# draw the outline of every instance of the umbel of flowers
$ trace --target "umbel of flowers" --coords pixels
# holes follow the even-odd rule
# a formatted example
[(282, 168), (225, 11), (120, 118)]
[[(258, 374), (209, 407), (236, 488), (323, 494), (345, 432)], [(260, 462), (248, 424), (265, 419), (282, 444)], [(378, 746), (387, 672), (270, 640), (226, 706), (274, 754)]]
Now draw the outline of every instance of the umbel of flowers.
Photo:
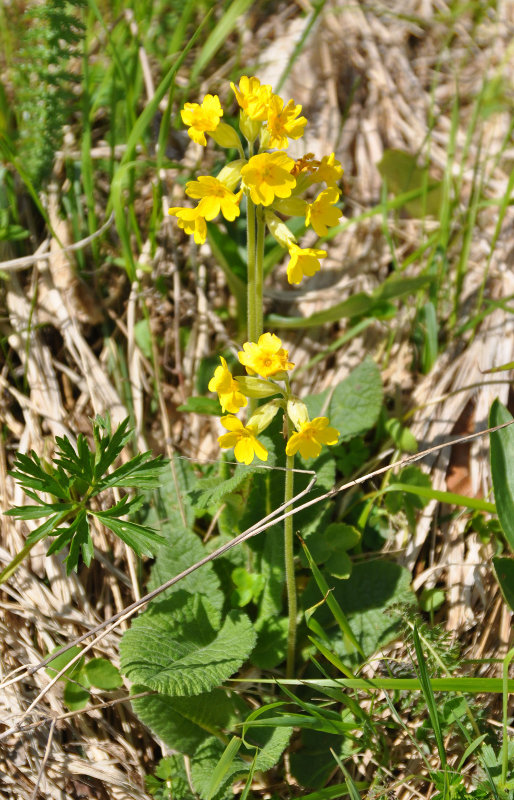
[[(263, 333), (257, 343), (247, 342), (238, 354), (239, 362), (246, 367), (247, 376), (233, 377), (223, 357), (209, 384), (209, 391), (217, 392), (222, 410), (229, 413), (221, 418), (221, 423), (228, 432), (217, 439), (223, 449), (234, 448), (235, 459), (249, 465), (255, 457), (263, 461), (267, 460), (268, 452), (258, 437), (270, 424), (281, 409), (293, 423), (295, 430), (289, 437), (286, 447), (286, 456), (293, 456), (299, 451), (303, 458), (318, 457), (322, 445), (332, 445), (338, 442), (339, 432), (330, 426), (328, 418), (319, 416), (310, 421), (305, 403), (291, 393), (288, 373), (295, 365), (288, 360), (288, 352), (282, 348), (281, 340), (275, 334)], [(248, 403), (248, 398), (273, 398), (257, 408), (244, 425), (235, 414)]]
[(314, 275), (320, 268), (320, 261), (327, 255), (325, 250), (299, 246), (295, 237), (284, 222), (284, 217), (304, 217), (306, 227), (311, 227), (318, 236), (326, 236), (329, 227), (337, 225), (342, 212), (336, 205), (341, 194), (337, 184), (344, 171), (333, 153), (318, 160), (310, 153), (296, 160), (286, 153), (290, 139), (302, 138), (307, 120), (300, 115), (302, 107), (290, 100), (287, 104), (266, 85), (261, 85), (258, 78), (242, 76), (238, 86), (231, 84), (240, 109), (239, 127), (247, 143), (247, 157), (240, 137), (234, 128), (221, 121), (223, 113), (218, 95), (207, 94), (201, 103), (186, 103), (181, 114), (191, 140), (206, 146), (206, 133), (221, 147), (237, 149), (240, 157), (224, 166), (216, 177), (200, 176), (186, 184), (186, 195), (198, 203), (193, 207), (172, 207), (168, 213), (177, 217), (178, 225), (199, 244), (205, 242), (207, 234), (206, 222), (214, 220), (220, 213), (229, 222), (239, 216), (242, 193), (246, 194), (249, 213), (252, 204), (258, 209), (268, 231), (289, 254), (287, 273), (289, 284), (299, 284), (304, 277)]

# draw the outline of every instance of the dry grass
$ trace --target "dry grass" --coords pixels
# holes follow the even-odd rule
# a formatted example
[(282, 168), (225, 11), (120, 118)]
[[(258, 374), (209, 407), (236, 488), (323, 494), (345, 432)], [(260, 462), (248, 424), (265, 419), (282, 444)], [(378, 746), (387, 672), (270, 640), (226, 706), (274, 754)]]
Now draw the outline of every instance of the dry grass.
[[(234, 328), (225, 327), (213, 310), (227, 299), (226, 284), (206, 245), (196, 255), (165, 216), (160, 233), (161, 244), (142, 279), (142, 290), (151, 313), (152, 329), (162, 343), (158, 356), (161, 372), (159, 409), (151, 412), (155, 374), (136, 344), (134, 325), (140, 314), (139, 298), (122, 276), (102, 274), (85, 285), (77, 273), (73, 250), (62, 249), (55, 236), (43, 244), (34, 231), (32, 264), (0, 265), (10, 278), (1, 288), (2, 333), (9, 345), (0, 374), (0, 419), (5, 431), (0, 443), (1, 508), (24, 504), (23, 494), (7, 475), (15, 450), (51, 453), (53, 436), (89, 431), (89, 417), (108, 411), (116, 422), (126, 416), (125, 391), (129, 386), (141, 447), (177, 451), (198, 460), (216, 458), (215, 429), (204, 418), (180, 415), (175, 409), (192, 391), (199, 361), (233, 340)], [(458, 215), (451, 225), (459, 227), (478, 180), (486, 197), (504, 196), (514, 156), (510, 141), (512, 90), (508, 88), (505, 108), (482, 118), (468, 139), (478, 96), (485, 81), (501, 76), (507, 88), (513, 86), (514, 3), (485, 6), (480, 18), (437, 0), (352, 4), (330, 0), (320, 16), (281, 93), (301, 102), (310, 121), (305, 150), (320, 153), (334, 150), (345, 167), (346, 214), (352, 217), (380, 201), (381, 179), (376, 165), (389, 147), (429, 156), (435, 178), (444, 176), (453, 132), (455, 136), (454, 179), (461, 179)], [(147, 798), (142, 779), (158, 755), (158, 746), (132, 713), (124, 688), (115, 702), (103, 709), (101, 692), (84, 712), (69, 715), (62, 702), (62, 684), (52, 685), (44, 669), (10, 684), (17, 671), (36, 664), (53, 648), (87, 632), (138, 598), (138, 580), (130, 554), (120, 546), (106, 559), (113, 542), (99, 529), (95, 541), (99, 557), (92, 568), (66, 578), (59, 557), (45, 557), (42, 545), (2, 588), (0, 603), (1, 679), (0, 714), (4, 727), (21, 726), (1, 741), (0, 797), (28, 800), (35, 798)], [(302, 391), (318, 391), (339, 381), (369, 352), (382, 365), (387, 394), (413, 410), (412, 428), (423, 448), (458, 433), (470, 433), (486, 428), (488, 410), (495, 395), (509, 403), (508, 372), (496, 383), (486, 380), (485, 371), (514, 359), (514, 315), (499, 307), (474, 330), (450, 337), (428, 376), (413, 371), (412, 310), (405, 304), (400, 312), (390, 350), (384, 349), (390, 323), (377, 322), (304, 375)], [(442, 584), (448, 590), (443, 623), (463, 641), (468, 658), (501, 657), (512, 643), (511, 617), (483, 565), (486, 553), (476, 535), (465, 536), (463, 520), (440, 525), (435, 501), (426, 508), (413, 539), (400, 530), (390, 548), (412, 572), (415, 590)], [(391, 254), (379, 215), (353, 225), (330, 242), (327, 266), (301, 291), (287, 290), (282, 277), (267, 285), (267, 309), (307, 315), (359, 291), (375, 289), (391, 270)], [(514, 209), (509, 208), (490, 259), (498, 206), (480, 208), (473, 228), (454, 331), (468, 318), (483, 285), (487, 299), (513, 296)], [(274, 84), (289, 60), (306, 23), (296, 4), (262, 7), (257, 3), (242, 24), (244, 66)], [(475, 439), (467, 448), (445, 450), (424, 461), (436, 488), (486, 497), (491, 489), (486, 440)], [(284, 336), (300, 367), (346, 329), (343, 321), (320, 332)], [(417, 248), (428, 223), (403, 215), (393, 223), (399, 261)], [(5, 565), (22, 546), (31, 525), (3, 518), (0, 541), (0, 562)], [(47, 205), (54, 229), (65, 248), (73, 242), (69, 225), (57, 215), (63, 166), (58, 161)], [(119, 627), (100, 641), (93, 651), (118, 663)], [(203, 83), (205, 92), (224, 87), (234, 62), (230, 61)], [(140, 215), (149, 215), (152, 198), (142, 184), (136, 207)], [(452, 276), (463, 241), (456, 236), (447, 253)], [(101, 320), (113, 318), (117, 330), (111, 340), (102, 339)], [(157, 276), (167, 276), (173, 289), (163, 298), (154, 287)], [(119, 349), (126, 355), (128, 375), (111, 368)], [(407, 748), (397, 776), (416, 771)], [(168, 171), (169, 200), (181, 200), (181, 190)], [(413, 783), (396, 796), (407, 799), (421, 796)], [(184, 160), (195, 165), (199, 152), (190, 143)], [(451, 112), (458, 91), (458, 126), (452, 131)], [(178, 332), (183, 325), (192, 330), (184, 350)], [(196, 258), (195, 273), (183, 273), (187, 258)], [(100, 281), (109, 286), (109, 296), (99, 295)], [(112, 226), (108, 246), (117, 246)], [(3, 261), (12, 256), (4, 244)], [(415, 275), (419, 260), (409, 269)]]

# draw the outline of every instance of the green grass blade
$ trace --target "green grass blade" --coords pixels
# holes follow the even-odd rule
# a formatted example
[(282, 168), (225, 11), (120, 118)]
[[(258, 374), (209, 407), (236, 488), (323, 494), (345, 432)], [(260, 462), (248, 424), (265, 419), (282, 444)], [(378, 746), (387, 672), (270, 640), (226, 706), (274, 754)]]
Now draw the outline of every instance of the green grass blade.
[(327, 605), (346, 639), (363, 658), (365, 657), (361, 647), (357, 640), (345, 615), (330, 589), (325, 579), (311, 555), (305, 543), (302, 540), (302, 545), (314, 577), (322, 596), (326, 598)]
[(207, 796), (207, 800), (210, 800), (218, 792), (225, 777), (229, 771), (232, 764), (242, 744), (242, 740), (234, 736), (229, 742), (225, 749), (212, 774)]
[(234, 0), (207, 39), (198, 56), (191, 72), (190, 84), (194, 82), (213, 58), (216, 53), (225, 42), (228, 37), (237, 25), (241, 23), (241, 18), (252, 4), (253, 0)]
[[(514, 425), (490, 433), (490, 457), (492, 478), (499, 520), (510, 548), (514, 553)], [(508, 422), (513, 419), (508, 410), (496, 399), (492, 405), (489, 418), (489, 426), (493, 427)]]
[(484, 500), (454, 493), (437, 490), (427, 487), (401, 483), (394, 483), (372, 494), (376, 497), (389, 492), (399, 491), (413, 494), (428, 499), (435, 499), (442, 503), (451, 504), (495, 514), (498, 509), (495, 504)]
[(418, 631), (416, 626), (414, 626), (413, 634), (415, 651), (418, 663), (418, 673), (422, 691), (425, 698), (430, 719), (434, 733), (442, 767), (446, 769), (447, 764), (446, 755), (437, 707), (432, 686), (429, 677)]

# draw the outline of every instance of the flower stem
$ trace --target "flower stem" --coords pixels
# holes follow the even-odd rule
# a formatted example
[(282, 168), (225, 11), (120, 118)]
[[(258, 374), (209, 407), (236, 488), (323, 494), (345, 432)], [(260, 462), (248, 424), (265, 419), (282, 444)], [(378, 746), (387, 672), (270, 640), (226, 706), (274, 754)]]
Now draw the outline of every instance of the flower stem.
[[(296, 641), (297, 613), (297, 604), (294, 559), (293, 536), (293, 515), (285, 517), (284, 524), (285, 573), (288, 604), (288, 638), (286, 672), (287, 679), (293, 677), (294, 671)], [(285, 486), (285, 494), (284, 499), (285, 503), (292, 500), (294, 491), (294, 455), (288, 455), (286, 461)], [(288, 439), (290, 432), (290, 422), (287, 417), (287, 427)], [(292, 507), (290, 505), (287, 510), (290, 511)]]
[(257, 342), (257, 322), (258, 308), (256, 292), (256, 212), (255, 205), (249, 196), (247, 196), (247, 309), (248, 341), (253, 342)]
[(265, 231), (266, 227), (264, 217), (264, 210), (262, 206), (256, 207), (257, 225), (256, 254), (255, 279), (255, 290), (256, 314), (257, 318), (256, 323), (256, 339), (251, 341), (257, 341), (263, 330), (263, 265), (264, 253)]

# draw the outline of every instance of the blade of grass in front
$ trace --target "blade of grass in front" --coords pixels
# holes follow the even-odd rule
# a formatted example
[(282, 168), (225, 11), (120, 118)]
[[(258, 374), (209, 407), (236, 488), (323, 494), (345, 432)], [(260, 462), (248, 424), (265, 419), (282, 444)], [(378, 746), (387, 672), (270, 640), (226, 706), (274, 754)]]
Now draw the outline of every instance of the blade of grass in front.
[(227, 745), (222, 755), (213, 771), (207, 794), (207, 800), (210, 800), (219, 790), (242, 744), (242, 740), (234, 735)]
[(364, 653), (352, 630), (344, 613), (329, 587), (326, 581), (311, 555), (304, 541), (302, 539), (302, 546), (306, 555), (315, 580), (322, 595), (326, 600), (327, 605), (346, 639), (361, 656), (365, 658)]
[(353, 800), (362, 800), (356, 785), (339, 757), (331, 747), (330, 751), (344, 775), (346, 784), (347, 784), (349, 797)]
[(506, 786), (509, 756), (508, 751), (509, 747), (508, 724), (508, 697), (509, 691), (508, 687), (509, 683), (508, 677), (510, 664), (514, 657), (514, 648), (509, 651), (504, 660), (503, 669), (503, 686), (502, 709), (503, 736), (502, 747), (502, 762), (501, 785), (503, 789)]
[(446, 769), (447, 763), (439, 717), (435, 700), (433, 689), (429, 677), (418, 631), (415, 625), (413, 631), (414, 644), (418, 665), (418, 673), (422, 691), (425, 698), (430, 719), (434, 733), (441, 763), (442, 767)]
[(237, 25), (241, 23), (241, 18), (252, 4), (253, 0), (234, 0), (210, 34), (202, 48), (192, 68), (189, 85), (195, 81), (220, 48)]

